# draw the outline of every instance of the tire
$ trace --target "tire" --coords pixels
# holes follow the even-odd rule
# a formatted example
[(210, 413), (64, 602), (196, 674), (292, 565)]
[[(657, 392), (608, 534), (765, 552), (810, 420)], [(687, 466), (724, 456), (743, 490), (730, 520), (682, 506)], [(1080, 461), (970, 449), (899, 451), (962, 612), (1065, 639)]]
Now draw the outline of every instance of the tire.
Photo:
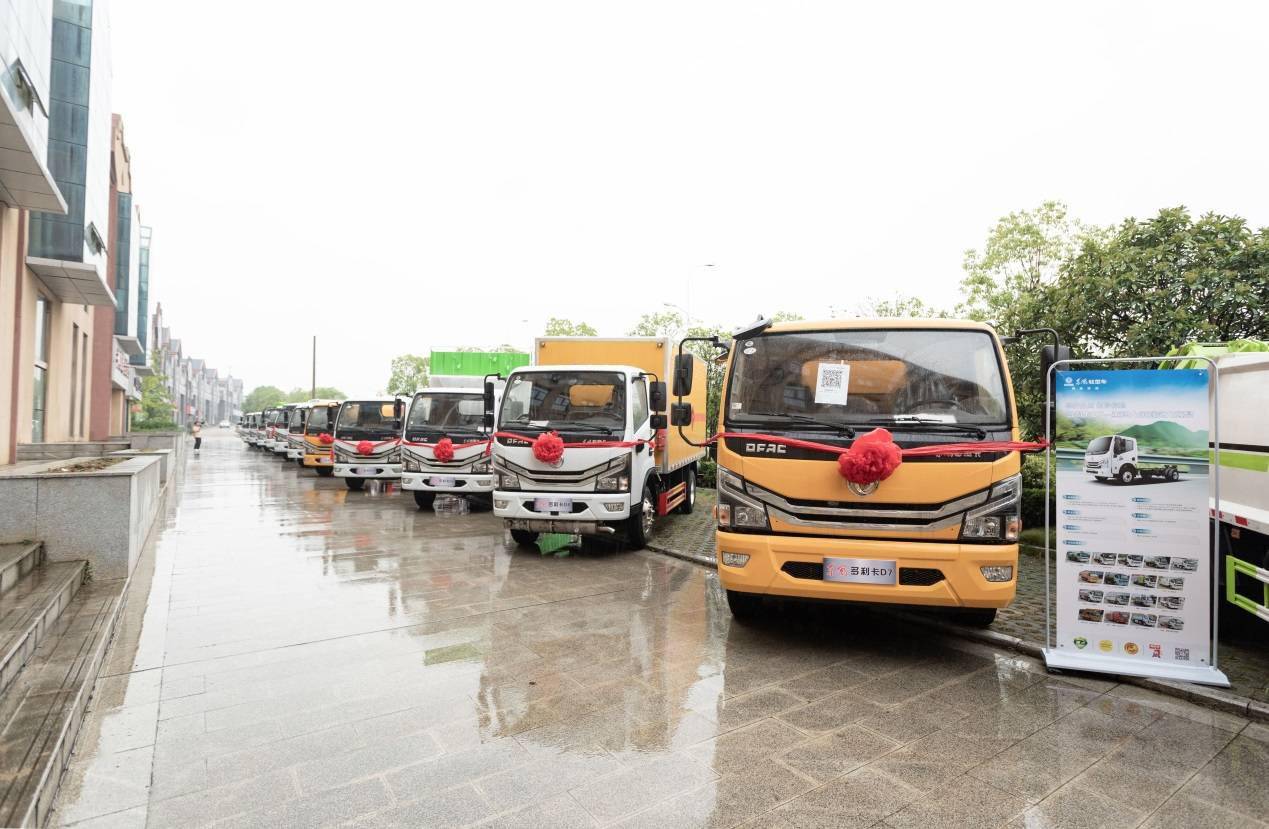
[(332, 467), (320, 467), (315, 467), (316, 474), (321, 477), (329, 477), (333, 476), (334, 470)]
[(652, 537), (655, 527), (655, 500), (650, 486), (645, 485), (642, 496), (641, 503), (635, 507), (635, 511), (626, 521), (626, 541), (632, 549), (643, 549)]
[(435, 493), (424, 491), (413, 491), (414, 499), (419, 509), (428, 509), (433, 506), (435, 498)]
[(1121, 470), (1117, 477), (1118, 482), (1125, 485), (1131, 484), (1135, 479), (1136, 475), (1134, 467), (1128, 466), (1124, 466)]
[(294, 460), (296, 461), (296, 463), (300, 468), (304, 468), (304, 463), (303, 458), (298, 458)]
[(365, 482), (363, 479), (355, 478), (345, 478), (345, 483), (348, 490), (353, 491), (363, 491)]
[(762, 602), (762, 597), (756, 594), (727, 590), (726, 595), (728, 606), (733, 618), (742, 623), (752, 621), (757, 618)]
[(962, 608), (957, 615), (957, 620), (964, 624), (975, 627), (984, 628), (989, 627), (995, 620), (997, 613), (997, 608)]
[(517, 545), (527, 547), (535, 544), (539, 534), (535, 531), (516, 529), (510, 529), (512, 539)]
[(685, 477), (686, 489), (684, 501), (676, 508), (676, 513), (684, 515), (688, 515), (692, 514), (696, 497), (696, 473), (694, 468), (689, 468), (686, 473)]
[(1170, 482), (1176, 482), (1179, 478), (1179, 474), (1178, 470), (1174, 468), (1170, 468), (1166, 474), (1166, 480)]

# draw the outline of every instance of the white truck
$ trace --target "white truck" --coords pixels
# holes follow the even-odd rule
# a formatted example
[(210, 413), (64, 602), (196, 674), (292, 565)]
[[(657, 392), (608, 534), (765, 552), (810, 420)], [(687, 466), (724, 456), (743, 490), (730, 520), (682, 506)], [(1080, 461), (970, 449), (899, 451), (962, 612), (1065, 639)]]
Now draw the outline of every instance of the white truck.
[[(413, 398), (401, 437), (402, 489), (412, 492), (418, 508), (431, 508), (437, 494), (444, 493), (467, 496), (488, 502), (494, 489), (490, 458), (489, 429), (485, 426), (483, 393), (480, 387), (439, 387), (420, 390)], [(437, 456), (438, 447), (445, 439), (449, 439), (448, 450), (451, 454), (443, 458)]]
[(283, 437), (285, 444), (285, 454), (287, 459), (296, 461), (298, 465), (303, 466), (303, 462), (305, 441), (304, 436), (307, 417), (312, 403), (298, 403), (291, 408), (288, 416), (287, 427)]
[(1124, 484), (1130, 484), (1137, 480), (1161, 479), (1174, 482), (1181, 476), (1177, 464), (1149, 462), (1140, 458), (1136, 438), (1118, 434), (1101, 436), (1091, 440), (1086, 449), (1084, 461), (1084, 471), (1099, 480), (1109, 480)]
[(344, 479), (348, 490), (362, 490), (367, 479), (395, 480), (400, 478), (402, 473), (399, 444), (406, 404), (401, 398), (382, 398), (367, 400), (348, 400), (343, 402), (336, 417), (331, 450), (334, 463), (334, 476)]
[[(1220, 505), (1210, 504), (1211, 516), (1220, 522), (1220, 578), (1225, 598), (1221, 608), (1222, 632), (1231, 628), (1255, 638), (1265, 637), (1269, 620), (1269, 416), (1269, 344), (1243, 340), (1237, 344), (1189, 344), (1176, 353), (1209, 356), (1216, 360), (1219, 389), (1219, 417), (1217, 433), (1220, 447)], [(1178, 367), (1206, 368), (1205, 360), (1178, 364)], [(1234, 351), (1231, 346), (1246, 348), (1259, 346), (1262, 351)]]
[[(671, 511), (690, 513), (694, 507), (698, 464), (704, 456), (704, 442), (705, 383), (698, 383), (692, 402), (703, 417), (682, 430), (667, 430), (665, 381), (674, 371), (674, 345), (670, 337), (581, 338), (547, 337), (536, 340), (532, 365), (514, 370), (508, 375), (497, 415), (492, 454), (494, 481), (493, 508), (519, 545), (533, 544), (543, 532), (620, 537), (633, 548), (644, 547), (655, 530), (657, 519)], [(485, 388), (486, 423), (494, 424), (494, 388), (489, 382)]]

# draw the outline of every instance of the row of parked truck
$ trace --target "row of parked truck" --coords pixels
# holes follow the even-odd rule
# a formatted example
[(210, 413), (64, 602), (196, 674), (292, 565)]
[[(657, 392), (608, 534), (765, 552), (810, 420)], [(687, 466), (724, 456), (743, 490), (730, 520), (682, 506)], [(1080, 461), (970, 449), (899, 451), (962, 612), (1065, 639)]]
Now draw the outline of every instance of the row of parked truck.
[(640, 548), (648, 541), (658, 516), (692, 510), (704, 447), (705, 382), (688, 395), (700, 415), (682, 429), (668, 430), (666, 379), (674, 369), (674, 343), (669, 338), (635, 337), (608, 340), (593, 338), (543, 338), (536, 343), (534, 363), (504, 376), (491, 375), (478, 387), (421, 388), (413, 396), (287, 404), (246, 415), (238, 428), (244, 441), (323, 475), (341, 478), (350, 490), (362, 490), (368, 481), (394, 481), (411, 493), (420, 508), (430, 508), (439, 494), (465, 496), (502, 516), (518, 543), (533, 543), (542, 532), (614, 536)]
[[(489, 504), (519, 543), (532, 544), (543, 532), (609, 536), (643, 547), (665, 514), (694, 510), (697, 479), (711, 454), (717, 468), (714, 519), (719, 576), (734, 615), (753, 615), (763, 595), (955, 607), (972, 623), (987, 624), (1016, 594), (1022, 491), (1017, 408), (1000, 337), (987, 325), (965, 321), (893, 319), (779, 323), (760, 319), (729, 338), (540, 338), (529, 364), (470, 388), (427, 388), (407, 397), (298, 403), (247, 415), (240, 427), (244, 440), (361, 490), (368, 480), (397, 480), (425, 508), (440, 494), (461, 495)], [(1230, 603), (1269, 619), (1269, 551), (1266, 547), (1264, 397), (1267, 359), (1222, 368), (1222, 465), (1227, 483), (1216, 519), (1229, 523), (1222, 553), (1242, 569), (1222, 569)], [(903, 452), (881, 483), (851, 479), (843, 453), (880, 428), (894, 436), (885, 452)], [(718, 399), (717, 435), (706, 441), (706, 394)], [(1251, 599), (1235, 599), (1234, 581), (1242, 584)]]

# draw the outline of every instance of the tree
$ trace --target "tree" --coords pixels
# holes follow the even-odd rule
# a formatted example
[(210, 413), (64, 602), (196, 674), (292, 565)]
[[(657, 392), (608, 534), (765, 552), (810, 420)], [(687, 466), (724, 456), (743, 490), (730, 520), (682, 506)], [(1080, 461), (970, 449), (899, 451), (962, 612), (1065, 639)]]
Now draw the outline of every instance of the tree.
[(389, 379), (386, 391), (387, 395), (403, 395), (410, 396), (414, 394), (416, 390), (426, 387), (428, 381), (430, 358), (411, 354), (405, 354), (397, 357), (392, 360)]
[(918, 297), (909, 296), (896, 292), (889, 300), (870, 297), (858, 306), (857, 313), (860, 317), (869, 318), (945, 318), (950, 316), (949, 312), (930, 305)]
[(805, 318), (796, 312), (782, 311), (778, 311), (770, 317), (774, 323), (778, 323), (796, 321), (801, 321)]
[(1016, 211), (1000, 219), (991, 230), (981, 252), (976, 249), (966, 250), (963, 261), (964, 277), (960, 286), (966, 300), (957, 311), (968, 318), (1000, 324), (1014, 312), (1018, 298), (1032, 295), (1042, 288), (1056, 283), (1061, 264), (1077, 253), (1086, 240), (1094, 240), (1106, 234), (1104, 229), (1086, 225), (1068, 216), (1068, 208), (1064, 203), (1050, 200), (1043, 203), (1035, 210)]
[(597, 330), (585, 322), (576, 323), (564, 318), (551, 317), (547, 320), (543, 336), (597, 336)]
[(286, 395), (279, 387), (269, 385), (255, 387), (247, 396), (243, 402), (243, 410), (247, 412), (257, 412), (267, 408), (275, 407), (286, 400)]
[(293, 403), (304, 402), (312, 399), (335, 400), (343, 400), (347, 398), (343, 392), (333, 387), (319, 387), (315, 389), (296, 387), (287, 393), (283, 402)]
[(1207, 213), (1195, 222), (1184, 207), (1164, 209), (1155, 218), (1142, 221), (1128, 218), (1109, 236), (1088, 240), (1064, 266), (1059, 286), (1051, 297), (1055, 318), (1071, 321), (1067, 336), (1087, 356), (1149, 356), (1165, 354), (1187, 341), (1218, 342), (1244, 337), (1263, 338), (1269, 330), (1269, 227), (1253, 231), (1242, 218)]
[(668, 336), (678, 339), (687, 327), (684, 315), (677, 311), (670, 310), (643, 314), (635, 325), (627, 332), (629, 336)]
[(151, 366), (154, 372), (151, 376), (142, 378), (142, 395), (140, 403), (141, 417), (133, 420), (131, 428), (137, 431), (153, 431), (174, 430), (180, 428), (174, 419), (175, 409), (167, 388), (167, 378), (161, 374), (161, 360), (159, 352), (154, 350), (151, 357)]

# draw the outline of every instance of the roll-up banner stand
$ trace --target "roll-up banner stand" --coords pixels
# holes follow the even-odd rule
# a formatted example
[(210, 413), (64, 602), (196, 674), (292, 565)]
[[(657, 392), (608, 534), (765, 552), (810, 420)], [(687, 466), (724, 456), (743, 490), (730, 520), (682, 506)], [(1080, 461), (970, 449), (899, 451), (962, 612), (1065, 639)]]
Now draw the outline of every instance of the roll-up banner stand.
[[(1046, 646), (1043, 651), (1047, 667), (1163, 678), (1226, 687), (1231, 683), (1217, 667), (1217, 530), (1208, 509), (1219, 509), (1219, 405), (1215, 362), (1205, 357), (1152, 357), (1058, 361), (1049, 370), (1046, 415), (1047, 434), (1053, 435), (1053, 447), (1046, 455)], [(1151, 364), (1184, 359), (1204, 359), (1209, 369), (1119, 368), (1107, 370), (1073, 369), (1076, 365)], [(1056, 554), (1050, 553), (1050, 527), (1056, 525)], [(1056, 480), (1056, 498), (1050, 497), (1050, 480)], [(1055, 407), (1057, 423), (1049, 423)]]

